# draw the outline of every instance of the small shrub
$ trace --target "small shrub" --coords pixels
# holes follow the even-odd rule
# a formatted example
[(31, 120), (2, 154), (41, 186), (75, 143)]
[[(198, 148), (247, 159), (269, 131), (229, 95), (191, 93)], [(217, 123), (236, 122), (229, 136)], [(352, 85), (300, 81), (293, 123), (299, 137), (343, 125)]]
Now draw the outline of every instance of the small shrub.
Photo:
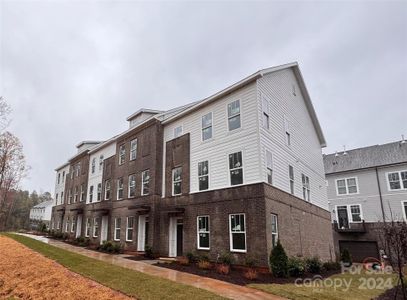
[(224, 264), (219, 264), (218, 266), (217, 264), (216, 271), (220, 274), (226, 275), (229, 274), (230, 270), (230, 265)]
[(306, 260), (306, 268), (309, 273), (319, 273), (321, 272), (322, 264), (319, 258), (315, 256), (316, 257), (308, 258)]
[(252, 268), (256, 266), (257, 264), (256, 258), (255, 260), (253, 257), (247, 256), (245, 258), (245, 264), (244, 262), (245, 266), (246, 266), (250, 268)]
[(179, 264), (184, 265), (189, 265), (190, 261), (189, 260), (187, 257), (182, 257), (177, 260)]
[(322, 266), (324, 270), (329, 271), (333, 271), (340, 270), (341, 267), (339, 262), (336, 262), (331, 261), (327, 262), (324, 262)]
[(196, 263), (198, 260), (198, 256), (192, 252), (188, 252), (186, 255), (187, 258), (190, 263)]
[(204, 261), (209, 262), (210, 260), (208, 255), (206, 254), (202, 254), (201, 256), (200, 254), (198, 261)]
[(344, 265), (348, 267), (352, 265), (352, 260), (349, 250), (345, 248), (342, 252), (341, 255), (341, 261)]
[(62, 232), (61, 239), (65, 241), (69, 239), (69, 234), (67, 233), (63, 233)]
[(244, 272), (244, 277), (249, 280), (254, 280), (258, 278), (258, 274), (257, 270), (253, 269), (248, 269), (248, 270)]
[(152, 247), (148, 245), (146, 245), (145, 248), (144, 255), (145, 257), (150, 259), (154, 259), (154, 255)]
[(209, 261), (205, 260), (199, 260), (197, 264), (198, 266), (198, 268), (202, 269), (207, 270), (211, 269), (211, 263)]
[(303, 275), (305, 271), (305, 264), (304, 260), (298, 257), (290, 257), (288, 260), (288, 272), (289, 276), (294, 277), (298, 277)]
[(222, 264), (227, 265), (229, 266), (233, 264), (234, 260), (233, 256), (229, 253), (226, 252), (222, 253), (219, 257), (219, 258), (218, 262)]
[(276, 246), (272, 249), (269, 260), (271, 271), (274, 276), (279, 277), (287, 277), (288, 273), (288, 258), (283, 247), (280, 242), (281, 241), (278, 241)]
[(105, 241), (96, 249), (103, 252), (114, 254), (117, 254), (122, 252), (122, 247), (120, 243), (118, 243), (110, 241)]

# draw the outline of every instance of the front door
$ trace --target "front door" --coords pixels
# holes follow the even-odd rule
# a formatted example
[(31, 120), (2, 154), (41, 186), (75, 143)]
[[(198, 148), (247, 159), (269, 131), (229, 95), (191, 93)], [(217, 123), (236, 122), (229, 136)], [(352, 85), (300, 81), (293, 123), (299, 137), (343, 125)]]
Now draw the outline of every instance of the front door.
[(182, 256), (183, 250), (183, 220), (182, 218), (172, 217), (171, 219), (170, 217), (169, 228), (169, 257), (171, 257)]
[(108, 231), (108, 216), (102, 216), (101, 227), (101, 233), (100, 244), (101, 244), (105, 241), (107, 241)]
[(339, 229), (348, 229), (349, 227), (349, 222), (347, 206), (338, 206), (337, 209), (338, 223)]
[(137, 251), (145, 251), (145, 246), (147, 245), (148, 239), (148, 216), (144, 215), (139, 215), (138, 228), (138, 234)]
[(176, 249), (177, 256), (182, 256), (183, 254), (183, 223), (179, 223), (182, 222), (182, 218), (181, 220), (178, 220), (177, 227), (177, 234), (176, 238), (177, 242), (176, 241), (177, 251)]
[(82, 215), (78, 215), (77, 217), (76, 232), (75, 237), (77, 238), (81, 236), (81, 231), (82, 219)]

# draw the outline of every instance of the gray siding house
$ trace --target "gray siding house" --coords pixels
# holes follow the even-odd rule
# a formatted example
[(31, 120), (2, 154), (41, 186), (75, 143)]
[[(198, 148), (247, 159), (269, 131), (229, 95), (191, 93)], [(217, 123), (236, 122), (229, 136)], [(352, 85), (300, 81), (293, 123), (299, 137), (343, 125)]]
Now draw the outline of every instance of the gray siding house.
[(366, 147), (332, 154), (324, 155), (324, 161), (327, 183), (328, 201), (333, 223), (335, 251), (339, 254), (345, 247), (350, 251), (355, 261), (362, 261), (367, 257), (374, 257), (378, 258), (381, 247), (377, 231), (382, 221), (407, 221), (407, 142), (403, 139), (402, 141)]

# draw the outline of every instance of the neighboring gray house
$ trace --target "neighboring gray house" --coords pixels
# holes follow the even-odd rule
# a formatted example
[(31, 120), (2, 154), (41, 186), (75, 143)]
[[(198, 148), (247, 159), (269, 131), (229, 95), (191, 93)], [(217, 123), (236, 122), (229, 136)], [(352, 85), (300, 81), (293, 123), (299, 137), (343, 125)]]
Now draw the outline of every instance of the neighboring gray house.
[(324, 155), (324, 162), (327, 182), (328, 200), (333, 222), (335, 250), (339, 252), (346, 248), (350, 251), (355, 261), (362, 261), (367, 257), (375, 257), (379, 258), (380, 240), (377, 234), (377, 228), (381, 226), (379, 222), (394, 220), (399, 221), (407, 221), (407, 143), (403, 137), (402, 141), (366, 147), (332, 154)]

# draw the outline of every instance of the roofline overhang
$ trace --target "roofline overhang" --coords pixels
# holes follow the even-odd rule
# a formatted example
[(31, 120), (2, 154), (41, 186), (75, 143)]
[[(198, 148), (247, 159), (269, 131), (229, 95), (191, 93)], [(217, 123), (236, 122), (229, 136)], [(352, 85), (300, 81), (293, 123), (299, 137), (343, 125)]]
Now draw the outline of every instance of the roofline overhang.
[(99, 141), (85, 140), (86, 141), (82, 141), (76, 145), (76, 148), (78, 148), (85, 144), (96, 144), (103, 143), (103, 141)]
[(333, 172), (325, 173), (326, 177), (328, 175), (335, 175), (343, 173), (349, 173), (353, 172), (362, 171), (370, 169), (382, 168), (386, 168), (394, 166), (404, 165), (407, 164), (407, 161), (403, 162), (394, 163), (379, 165), (366, 167), (360, 168), (350, 169), (346, 170), (338, 171)]
[(54, 169), (56, 172), (57, 172), (67, 166), (69, 166), (69, 162), (67, 162), (62, 165)]
[(154, 114), (160, 114), (164, 112), (159, 110), (148, 109), (142, 108), (137, 111), (129, 116), (130, 117), (127, 117), (126, 121), (129, 121), (133, 119), (137, 116), (143, 113)]

